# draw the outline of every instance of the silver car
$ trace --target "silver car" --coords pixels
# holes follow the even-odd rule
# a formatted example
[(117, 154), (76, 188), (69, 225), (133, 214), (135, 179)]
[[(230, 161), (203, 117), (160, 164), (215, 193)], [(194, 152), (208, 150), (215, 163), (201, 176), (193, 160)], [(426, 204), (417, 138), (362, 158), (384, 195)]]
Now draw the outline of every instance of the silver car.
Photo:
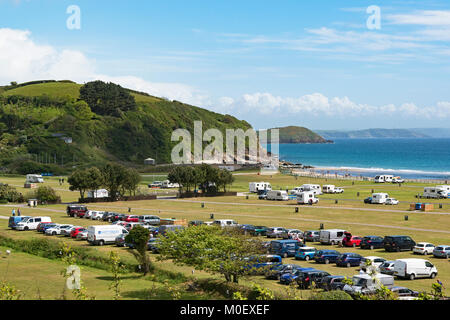
[(394, 265), (395, 261), (385, 261), (384, 263), (379, 266), (379, 269), (380, 273), (389, 275), (393, 275), (394, 273)]
[(448, 245), (440, 245), (436, 247), (435, 248), (433, 251), (433, 256), (440, 258), (449, 258), (450, 256), (450, 246)]
[(286, 231), (286, 229), (281, 227), (272, 227), (268, 229), (266, 235), (269, 238), (277, 238), (282, 236), (282, 233)]
[(294, 239), (292, 238), (297, 237), (300, 239), (304, 238), (303, 237), (303, 232), (297, 229), (287, 229), (281, 233), (281, 238), (286, 239)]

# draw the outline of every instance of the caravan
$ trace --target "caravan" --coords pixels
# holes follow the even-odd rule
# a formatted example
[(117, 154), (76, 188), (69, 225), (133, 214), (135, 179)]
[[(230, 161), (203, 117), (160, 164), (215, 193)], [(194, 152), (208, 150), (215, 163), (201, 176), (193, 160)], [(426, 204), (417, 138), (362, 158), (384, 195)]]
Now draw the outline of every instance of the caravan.
[(322, 189), (323, 191), (323, 193), (333, 194), (342, 193), (344, 192), (344, 189), (337, 187), (334, 186), (336, 185), (323, 185)]
[(266, 200), (271, 200), (288, 201), (289, 199), (289, 197), (286, 191), (274, 191), (276, 190), (267, 192)]
[(258, 193), (258, 191), (271, 191), (272, 189), (271, 184), (267, 182), (250, 182), (249, 185), (249, 192), (254, 193)]
[(26, 184), (39, 183), (44, 183), (44, 179), (43, 179), (42, 175), (32, 174), (27, 174), (26, 179)]
[(321, 195), (322, 193), (322, 189), (320, 185), (312, 184), (305, 184), (300, 187), (304, 190), (302, 191), (313, 191), (316, 193), (314, 194)]
[(374, 178), (374, 180), (377, 184), (378, 183), (393, 182), (394, 176), (392, 175), (379, 175)]
[(425, 187), (424, 190), (423, 197), (426, 198), (438, 198), (436, 199), (443, 198), (450, 198), (450, 186), (448, 185), (438, 185), (440, 186), (432, 187)]
[(309, 205), (315, 204), (319, 202), (319, 200), (316, 196), (316, 193), (313, 191), (305, 191), (297, 194), (297, 204), (311, 204)]
[(386, 193), (375, 193), (372, 195), (372, 199), (371, 203), (374, 204), (385, 204), (387, 199), (389, 198), (389, 195)]

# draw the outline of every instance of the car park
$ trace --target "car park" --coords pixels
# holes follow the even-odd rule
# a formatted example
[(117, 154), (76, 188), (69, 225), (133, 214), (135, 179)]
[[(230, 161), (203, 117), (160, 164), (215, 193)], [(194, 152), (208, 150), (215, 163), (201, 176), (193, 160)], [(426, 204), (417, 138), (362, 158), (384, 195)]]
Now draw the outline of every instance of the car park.
[(306, 243), (306, 241), (315, 242), (319, 242), (320, 240), (320, 231), (314, 230), (309, 230), (304, 232), (304, 237), (303, 239)]
[(40, 225), (40, 230), (37, 229), (37, 231), (42, 233), (45, 234), (45, 231), (49, 228), (57, 226), (58, 224), (51, 222), (53, 223), (47, 223), (43, 225)]
[(324, 264), (334, 263), (336, 262), (338, 257), (341, 255), (338, 251), (334, 250), (330, 250), (326, 249), (328, 250), (321, 250), (317, 251), (314, 257), (314, 261), (317, 263), (326, 263)]
[(348, 267), (355, 266), (359, 266), (363, 257), (360, 255), (356, 253), (343, 253), (337, 258), (336, 263), (337, 266), (343, 266)]
[(395, 260), (394, 267), (394, 275), (400, 278), (408, 279), (413, 280), (417, 278), (426, 278), (428, 277), (433, 279), (438, 273), (437, 268), (430, 262), (428, 260), (412, 258), (406, 259), (399, 259)]
[(37, 232), (43, 232), (43, 231), (45, 227), (45, 226), (49, 226), (50, 225), (54, 226), (56, 224), (49, 222), (42, 222), (40, 223), (39, 223), (36, 229)]
[(282, 233), (287, 229), (280, 227), (272, 227), (267, 230), (266, 235), (269, 238), (280, 238)]
[(384, 247), (386, 251), (396, 251), (398, 252), (406, 250), (412, 250), (416, 244), (417, 243), (408, 236), (401, 235), (398, 235), (394, 236), (385, 236), (384, 241)]
[(61, 235), (68, 237), (70, 237), (70, 235), (72, 231), (73, 230), (77, 228), (79, 228), (82, 226), (74, 226), (72, 225), (71, 227), (67, 228), (63, 228), (61, 231)]
[(380, 265), (379, 269), (380, 273), (384, 274), (393, 275), (394, 273), (394, 265), (395, 261), (387, 261)]
[(418, 242), (413, 248), (413, 253), (416, 254), (420, 254), (424, 255), (433, 254), (435, 247), (433, 244), (426, 242)]
[(360, 268), (361, 270), (365, 271), (367, 270), (367, 266), (374, 266), (376, 270), (379, 270), (379, 268), (382, 264), (386, 262), (386, 259), (380, 257), (374, 256), (366, 256), (368, 257), (363, 257), (362, 261), (361, 259)]
[(315, 255), (317, 250), (313, 247), (308, 247), (304, 246), (299, 248), (298, 249), (295, 255), (295, 259), (298, 260), (304, 260), (308, 261), (315, 258), (314, 257)]
[(330, 275), (328, 272), (319, 270), (311, 270), (309, 271), (303, 271), (296, 279), (296, 281), (300, 288), (305, 289), (309, 289), (314, 282), (316, 284), (322, 282), (323, 278)]
[(261, 255), (248, 257), (246, 260), (248, 260), (248, 264), (244, 267), (244, 269), (249, 270), (254, 274), (263, 273), (264, 275), (267, 271), (272, 269), (278, 265), (282, 265), (282, 257), (278, 255), (266, 254), (268, 255)]
[(372, 250), (375, 249), (384, 248), (384, 238), (379, 236), (364, 236), (361, 241), (360, 246), (363, 249), (368, 249)]
[(450, 256), (450, 246), (446, 245), (440, 245), (436, 247), (435, 248), (433, 251), (433, 256), (439, 258), (449, 258)]

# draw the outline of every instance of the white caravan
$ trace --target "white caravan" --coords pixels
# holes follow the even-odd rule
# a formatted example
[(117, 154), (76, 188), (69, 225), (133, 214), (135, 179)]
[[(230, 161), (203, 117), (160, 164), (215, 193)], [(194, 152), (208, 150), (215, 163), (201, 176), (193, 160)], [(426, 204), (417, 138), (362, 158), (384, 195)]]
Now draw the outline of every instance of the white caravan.
[(88, 226), (88, 236), (87, 240), (90, 244), (95, 245), (102, 245), (110, 243), (114, 243), (117, 237), (122, 234), (128, 234), (128, 231), (124, 227), (117, 225), (100, 225), (96, 226)]
[(342, 242), (342, 241), (344, 237), (345, 230), (339, 229), (330, 229), (326, 230), (321, 230), (319, 234), (320, 243), (323, 244), (329, 244), (334, 245)]
[(238, 226), (237, 222), (233, 221), (235, 220), (225, 219), (221, 219), (223, 220), (217, 220), (213, 221), (213, 225), (217, 225), (221, 227), (234, 227)]
[(297, 204), (314, 204), (319, 202), (319, 199), (316, 197), (316, 193), (313, 191), (305, 191), (297, 194)]
[(162, 188), (178, 188), (181, 186), (177, 183), (172, 183), (168, 180), (166, 180), (162, 182)]
[(271, 191), (272, 189), (271, 184), (267, 182), (250, 182), (249, 185), (249, 192), (254, 193), (258, 193), (258, 191), (262, 191), (266, 190), (267, 191)]
[(394, 275), (398, 277), (413, 280), (416, 278), (433, 278), (437, 275), (438, 271), (436, 267), (431, 263), (428, 260), (412, 258), (402, 259), (395, 260), (394, 265)]
[(374, 180), (376, 183), (380, 183), (391, 182), (393, 181), (394, 177), (393, 175), (379, 175), (375, 177)]
[(322, 193), (322, 189), (320, 185), (312, 184), (305, 184), (300, 187), (304, 190), (302, 191), (314, 191), (316, 194), (321, 195)]
[(323, 185), (322, 188), (323, 193), (334, 194), (339, 193), (343, 193), (344, 191), (344, 189), (337, 187), (334, 185)]
[(44, 179), (43, 179), (42, 175), (32, 174), (27, 174), (26, 179), (26, 183), (44, 183)]
[(294, 195), (296, 195), (301, 192), (304, 191), (302, 187), (295, 187), (294, 189), (290, 190), (289, 189), (289, 194)]
[(88, 191), (87, 196), (87, 198), (108, 198), (109, 196), (108, 191), (105, 189), (100, 189), (98, 190), (94, 190)]
[(278, 191), (274, 190), (268, 192), (266, 198), (267, 200), (271, 200), (288, 201), (289, 199), (289, 197), (286, 191)]
[(30, 217), (18, 223), (15, 227), (16, 230), (26, 230), (24, 231), (31, 230), (36, 230), (38, 225), (42, 222), (48, 223), (52, 222), (50, 217)]
[(424, 190), (423, 197), (428, 198), (438, 198), (436, 199), (443, 198), (449, 198), (450, 196), (450, 186), (446, 185), (438, 185), (440, 186), (432, 187), (425, 187)]
[(390, 196), (386, 193), (375, 193), (373, 194), (372, 195), (372, 199), (371, 203), (374, 204), (382, 204), (386, 203), (386, 201), (389, 197)]

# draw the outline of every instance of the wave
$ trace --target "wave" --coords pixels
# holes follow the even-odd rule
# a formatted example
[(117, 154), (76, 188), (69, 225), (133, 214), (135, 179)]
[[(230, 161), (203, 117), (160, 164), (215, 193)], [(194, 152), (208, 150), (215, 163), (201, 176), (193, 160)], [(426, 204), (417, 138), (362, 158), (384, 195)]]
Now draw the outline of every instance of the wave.
[(405, 174), (424, 175), (450, 176), (450, 172), (444, 171), (425, 171), (421, 170), (403, 169), (398, 169), (374, 168), (348, 167), (343, 166), (339, 167), (334, 167), (328, 166), (324, 167), (318, 166), (314, 166), (314, 170), (323, 170), (332, 171), (330, 170), (339, 171), (349, 171), (368, 172), (372, 172), (377, 173), (381, 172), (386, 173), (401, 173)]

